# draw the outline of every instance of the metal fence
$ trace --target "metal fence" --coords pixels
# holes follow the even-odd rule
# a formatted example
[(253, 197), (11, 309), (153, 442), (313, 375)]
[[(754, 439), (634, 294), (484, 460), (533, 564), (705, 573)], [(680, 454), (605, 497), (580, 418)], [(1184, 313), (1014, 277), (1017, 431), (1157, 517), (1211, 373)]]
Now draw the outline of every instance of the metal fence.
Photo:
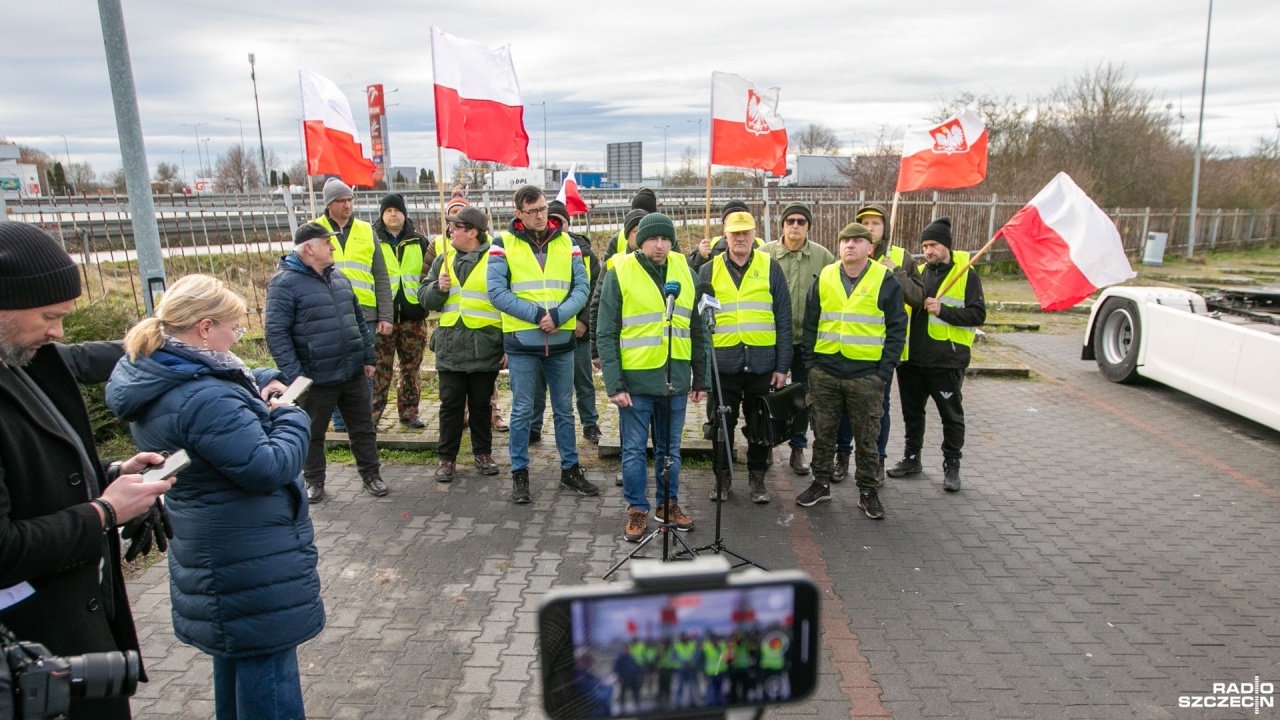
[[(291, 229), (315, 216), (309, 196), (287, 198), (284, 194), (156, 195), (155, 204), (163, 254), (170, 279), (199, 271), (223, 278), (250, 301), (252, 321), (260, 324), (266, 285), (281, 257), (292, 250)], [(130, 299), (141, 316), (144, 307), (134, 265), (136, 255), (126, 196), (84, 196), (68, 198), (34, 198), (8, 202), (9, 218), (38, 225), (58, 239), (83, 268), (85, 303), (116, 295)], [(779, 235), (779, 212), (790, 202), (809, 204), (814, 218), (810, 238), (834, 251), (837, 232), (851, 221), (857, 208), (872, 201), (890, 207), (891, 198), (871, 198), (848, 189), (788, 188), (713, 189), (710, 207), (711, 235), (719, 234), (719, 208), (729, 199), (744, 200), (758, 220), (758, 236), (775, 240)], [(1027, 199), (957, 193), (914, 193), (899, 203), (894, 234), (898, 243), (916, 252), (919, 231), (936, 217), (950, 217), (957, 250), (977, 250), (1025, 203)], [(1280, 239), (1280, 210), (1202, 209), (1197, 216), (1196, 248), (1206, 251), (1274, 242)], [(1165, 251), (1175, 255), (1187, 247), (1189, 215), (1185, 209), (1107, 208), (1131, 257), (1140, 256), (1149, 231), (1169, 233)], [(591, 233), (598, 251), (603, 251), (607, 236), (621, 227), (633, 190), (583, 190), (582, 195), (593, 211), (574, 220), (574, 230)], [(659, 190), (660, 208), (692, 237), (701, 236), (708, 211), (704, 188), (669, 188)], [(440, 195), (435, 192), (403, 192), (410, 217), (426, 236), (440, 233)], [(494, 227), (503, 228), (513, 215), (511, 191), (471, 191), (469, 202), (488, 209)], [(376, 219), (382, 192), (357, 192), (355, 202), (355, 216), (370, 221)], [(986, 258), (993, 263), (1013, 259), (1008, 247), (998, 242)]]

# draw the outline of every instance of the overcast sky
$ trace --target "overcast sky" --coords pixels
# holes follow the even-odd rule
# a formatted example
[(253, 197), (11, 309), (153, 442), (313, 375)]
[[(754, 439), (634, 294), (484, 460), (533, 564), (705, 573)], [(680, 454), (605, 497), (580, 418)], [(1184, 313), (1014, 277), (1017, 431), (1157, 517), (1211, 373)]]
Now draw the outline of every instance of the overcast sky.
[[(647, 176), (662, 172), (664, 131), (668, 168), (675, 171), (683, 148), (700, 146), (705, 159), (711, 71), (736, 72), (764, 87), (781, 86), (780, 113), (792, 132), (816, 121), (832, 127), (847, 147), (873, 143), (883, 126), (895, 137), (931, 113), (939, 96), (964, 91), (1032, 98), (1102, 62), (1124, 63), (1139, 83), (1184, 113), (1183, 136), (1195, 141), (1208, 0), (1010, 0), (877, 2), (812, 0), (797, 2), (597, 2), (550, 0), (535, 3), (386, 1), (348, 2), (124, 0), (123, 5), (149, 165), (184, 162), (194, 175), (198, 136), (216, 158), (243, 135), (256, 154), (257, 130), (247, 54), (256, 53), (263, 133), (285, 167), (300, 158), (298, 69), (305, 68), (334, 80), (346, 93), (368, 150), (366, 84), (383, 83), (387, 93), (391, 164), (436, 167), (429, 26), (493, 45), (510, 44), (524, 99), (532, 162), (541, 163), (545, 101), (547, 161), (601, 167), (608, 142), (643, 141)], [(26, 0), (5, 8), (4, 57), (0, 77), (0, 136), (93, 166), (100, 176), (121, 165), (97, 5), (87, 0)], [(1276, 0), (1231, 0), (1215, 4), (1204, 142), (1243, 153), (1277, 131), (1280, 5)]]

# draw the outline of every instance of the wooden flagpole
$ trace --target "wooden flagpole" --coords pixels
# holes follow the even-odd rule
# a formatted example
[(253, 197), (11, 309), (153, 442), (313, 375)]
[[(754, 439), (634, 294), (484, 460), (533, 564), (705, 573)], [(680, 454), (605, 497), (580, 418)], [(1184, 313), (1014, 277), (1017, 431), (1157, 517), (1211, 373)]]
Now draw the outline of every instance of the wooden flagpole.
[(892, 202), (889, 221), (889, 235), (886, 239), (886, 243), (883, 256), (889, 258), (889, 252), (894, 245), (894, 236), (897, 230), (896, 216), (897, 214), (900, 196), (900, 192), (895, 190)]
[(937, 293), (936, 297), (941, 297), (962, 277), (966, 274), (971, 267), (1002, 237), (1003, 227), (978, 251), (971, 256), (968, 263), (949, 281), (942, 286)]
[(710, 240), (711, 198), (711, 190), (712, 168), (711, 163), (708, 162), (706, 173), (705, 208), (704, 223), (704, 239)]
[[(437, 148), (437, 159), (438, 163), (437, 178), (437, 183), (439, 199), (439, 208), (441, 227), (441, 235), (444, 239), (446, 246), (450, 242), (447, 230), (448, 223), (445, 208), (442, 148), (438, 143)], [(448, 261), (442, 263), (441, 268), (441, 274), (448, 275)], [(444, 248), (447, 257), (448, 247)]]

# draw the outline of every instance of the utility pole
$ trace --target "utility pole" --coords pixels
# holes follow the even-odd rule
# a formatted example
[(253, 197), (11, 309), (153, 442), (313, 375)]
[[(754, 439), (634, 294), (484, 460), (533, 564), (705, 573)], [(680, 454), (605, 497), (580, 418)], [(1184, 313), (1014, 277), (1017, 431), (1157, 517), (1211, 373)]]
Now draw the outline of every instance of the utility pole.
[(182, 123), (183, 126), (193, 128), (193, 133), (197, 142), (197, 175), (203, 174), (202, 161), (200, 151), (200, 140), (198, 130), (199, 127), (209, 123), (196, 123), (192, 124), (186, 123)]
[[(67, 139), (65, 135), (61, 135), (64, 141), (64, 149), (66, 153), (68, 163), (64, 171), (64, 185), (66, 184), (65, 181), (66, 175), (70, 172), (71, 168), (71, 157), (69, 151), (69, 145)], [(68, 191), (68, 195), (70, 194)]]
[(139, 272), (144, 289), (143, 298), (147, 315), (154, 314), (154, 304), (165, 290), (166, 279), (152, 194), (128, 46), (120, 0), (98, 0), (99, 11), (127, 190)]
[(249, 53), (248, 58), (251, 68), (251, 78), (254, 90), (255, 108), (257, 120), (260, 144), (260, 157), (262, 165), (264, 187), (269, 176), (266, 161), (260, 110), (256, 81), (255, 54)]
[(1196, 234), (1196, 226), (1201, 158), (1205, 104), (1207, 85), (1207, 71), (1209, 56), (1209, 48), (1213, 1), (1209, 0), (1204, 59), (1202, 75), (1202, 85), (1197, 140), (1193, 164), (1193, 182), (1191, 202), (1189, 217), (1189, 232), (1186, 256), (1189, 259), (1193, 257)]
[[(700, 117), (696, 120), (698, 127), (697, 147), (698, 149), (698, 165), (700, 168), (702, 164), (701, 145), (701, 126), (702, 118)], [(686, 120), (686, 122), (696, 122), (693, 120)]]

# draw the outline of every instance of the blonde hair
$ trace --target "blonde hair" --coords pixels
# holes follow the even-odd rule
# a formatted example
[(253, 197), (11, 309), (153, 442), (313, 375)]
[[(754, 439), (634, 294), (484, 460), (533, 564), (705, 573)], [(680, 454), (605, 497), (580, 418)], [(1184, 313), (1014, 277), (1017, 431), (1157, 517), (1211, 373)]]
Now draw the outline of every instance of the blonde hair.
[(136, 360), (138, 355), (151, 355), (165, 345), (164, 333), (183, 332), (206, 318), (223, 323), (237, 322), (247, 311), (246, 301), (232, 290), (223, 281), (208, 275), (194, 274), (182, 277), (165, 291), (152, 316), (144, 319), (129, 330), (124, 339), (124, 347), (131, 360)]

